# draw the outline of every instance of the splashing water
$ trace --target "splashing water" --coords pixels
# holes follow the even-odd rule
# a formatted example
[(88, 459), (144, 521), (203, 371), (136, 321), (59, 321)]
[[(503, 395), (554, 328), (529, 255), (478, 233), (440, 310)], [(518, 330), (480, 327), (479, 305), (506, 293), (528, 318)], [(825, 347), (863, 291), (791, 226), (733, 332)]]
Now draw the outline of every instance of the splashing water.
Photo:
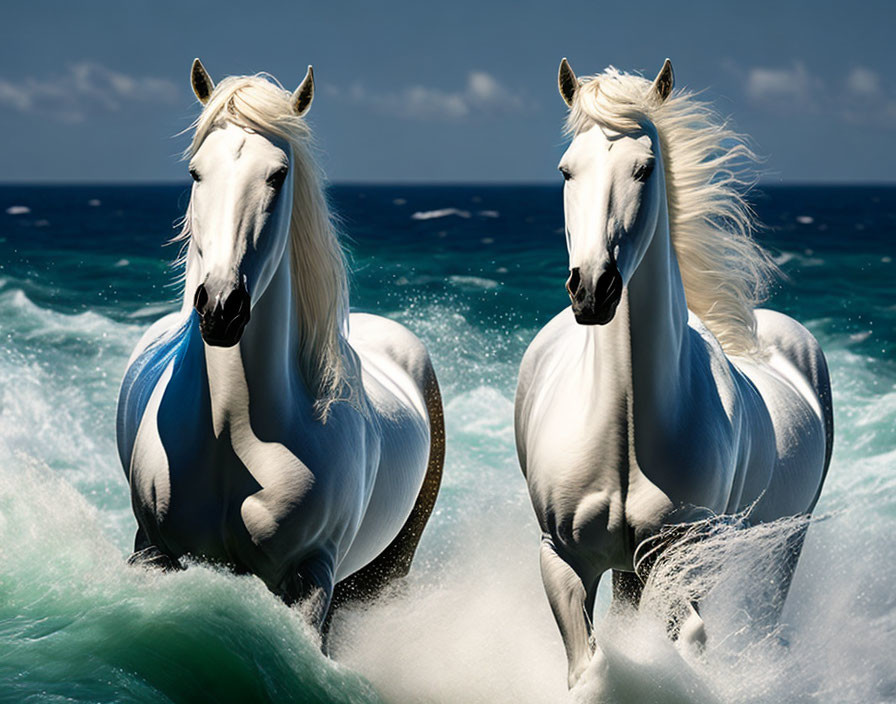
[[(845, 227), (834, 212), (859, 213), (862, 194), (815, 192), (778, 194), (758, 206), (767, 223), (794, 223), (797, 214), (811, 213), (815, 224), (776, 232), (770, 245), (795, 255), (782, 260), (791, 278), (772, 303), (804, 321), (823, 343), (833, 374), (837, 431), (833, 464), (777, 630), (753, 624), (745, 605), (760, 597), (777, 564), (773, 556), (804, 524), (791, 520), (743, 530), (734, 525), (721, 526), (706, 540), (669, 556), (646, 586), (641, 610), (608, 612), (609, 584), (599, 590), (596, 640), (601, 652), (577, 689), (567, 693), (564, 651), (541, 586), (537, 554), (539, 535), (515, 457), (511, 412), (517, 364), (537, 328), (564, 305), (564, 260), (558, 195), (552, 189), (398, 189), (337, 189), (337, 204), (354, 238), (355, 306), (395, 317), (418, 333), (432, 350), (445, 400), (449, 452), (441, 495), (408, 580), (372, 605), (350, 607), (334, 619), (330, 660), (298, 612), (281, 604), (255, 579), (192, 564), (184, 573), (161, 574), (125, 567), (135, 525), (114, 444), (114, 402), (127, 356), (147, 323), (171, 308), (161, 242), (176, 213), (177, 191), (158, 189), (27, 190), (1, 194), (0, 208), (24, 203), (32, 212), (4, 218), (0, 252), (0, 332), (5, 342), (0, 358), (0, 701), (75, 701), (544, 702), (864, 702), (896, 699), (892, 653), (896, 651), (896, 569), (889, 544), (896, 514), (896, 369), (891, 351), (896, 327), (893, 279), (880, 239), (896, 213), (896, 194), (881, 195), (859, 240), (843, 247), (829, 234)], [(702, 653), (671, 643), (663, 614), (698, 593), (708, 636)], [(412, 220), (407, 214), (449, 208), (496, 211), (501, 217)], [(811, 257), (796, 239), (815, 227)], [(85, 205), (95, 195), (103, 208)]]

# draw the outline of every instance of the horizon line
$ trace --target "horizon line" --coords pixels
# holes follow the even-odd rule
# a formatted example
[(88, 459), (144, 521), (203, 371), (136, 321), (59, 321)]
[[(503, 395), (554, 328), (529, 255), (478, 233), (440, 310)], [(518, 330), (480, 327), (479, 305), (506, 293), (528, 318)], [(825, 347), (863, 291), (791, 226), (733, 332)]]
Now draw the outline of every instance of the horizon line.
[[(413, 188), (452, 187), (478, 187), (482, 188), (499, 187), (562, 187), (562, 181), (549, 180), (517, 181), (513, 180), (501, 181), (496, 180), (482, 181), (424, 181), (418, 180), (410, 181), (348, 180), (324, 181), (325, 187), (390, 187)], [(165, 180), (161, 179), (104, 181), (100, 180), (71, 181), (61, 180), (35, 180), (9, 181), (0, 179), (0, 188), (21, 187), (96, 187), (109, 188), (190, 186), (191, 180)], [(829, 181), (815, 180), (758, 180), (749, 191), (755, 188), (768, 187), (878, 187), (887, 188), (896, 187), (896, 179), (860, 181), (856, 180)]]

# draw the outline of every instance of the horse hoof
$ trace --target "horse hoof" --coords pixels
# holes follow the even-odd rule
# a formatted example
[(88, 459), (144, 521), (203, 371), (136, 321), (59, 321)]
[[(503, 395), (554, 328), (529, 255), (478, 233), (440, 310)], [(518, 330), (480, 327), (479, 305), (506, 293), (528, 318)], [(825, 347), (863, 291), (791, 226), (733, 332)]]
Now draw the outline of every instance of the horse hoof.
[(165, 572), (178, 570), (182, 569), (181, 565), (174, 559), (163, 553), (156, 546), (151, 546), (134, 552), (128, 559), (127, 564), (130, 566), (136, 566), (153, 569), (158, 569)]
[(693, 610), (681, 627), (679, 635), (679, 641), (689, 649), (699, 654), (704, 652), (706, 645), (707, 638), (703, 619)]

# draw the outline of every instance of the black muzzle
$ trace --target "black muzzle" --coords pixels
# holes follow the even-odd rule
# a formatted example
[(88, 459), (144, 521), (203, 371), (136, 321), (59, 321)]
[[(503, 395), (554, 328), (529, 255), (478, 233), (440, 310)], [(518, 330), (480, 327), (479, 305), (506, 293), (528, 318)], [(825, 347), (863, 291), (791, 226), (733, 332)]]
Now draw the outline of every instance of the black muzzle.
[(250, 319), (251, 299), (243, 279), (238, 287), (212, 301), (204, 283), (197, 287), (194, 298), (194, 308), (200, 316), (200, 332), (204, 341), (211, 346), (232, 347), (238, 343)]
[(578, 267), (572, 269), (566, 286), (570, 296), (573, 312), (577, 323), (585, 325), (603, 325), (609, 323), (613, 318), (622, 295), (623, 287), (622, 277), (615, 263), (611, 261), (604, 272), (599, 277), (591, 291), (588, 286), (582, 279)]

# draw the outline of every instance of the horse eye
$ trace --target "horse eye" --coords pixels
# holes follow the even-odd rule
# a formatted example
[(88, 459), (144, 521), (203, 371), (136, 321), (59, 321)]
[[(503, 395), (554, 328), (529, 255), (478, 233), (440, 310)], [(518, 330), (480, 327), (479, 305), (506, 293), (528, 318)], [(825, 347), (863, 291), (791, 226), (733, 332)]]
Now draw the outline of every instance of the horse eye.
[(200, 176), (198, 172), (195, 168), (191, 167), (189, 170), (189, 173), (192, 178), (195, 182), (199, 182), (201, 180)]
[(272, 173), (267, 179), (267, 182), (275, 191), (281, 188), (288, 172), (288, 167), (283, 167)]
[(564, 181), (567, 181), (571, 179), (571, 174), (568, 169), (564, 167), (560, 167), (559, 170), (562, 175), (564, 179)]
[(645, 182), (648, 180), (654, 169), (654, 162), (652, 162), (640, 165), (636, 168), (633, 175), (634, 179), (640, 182)]

